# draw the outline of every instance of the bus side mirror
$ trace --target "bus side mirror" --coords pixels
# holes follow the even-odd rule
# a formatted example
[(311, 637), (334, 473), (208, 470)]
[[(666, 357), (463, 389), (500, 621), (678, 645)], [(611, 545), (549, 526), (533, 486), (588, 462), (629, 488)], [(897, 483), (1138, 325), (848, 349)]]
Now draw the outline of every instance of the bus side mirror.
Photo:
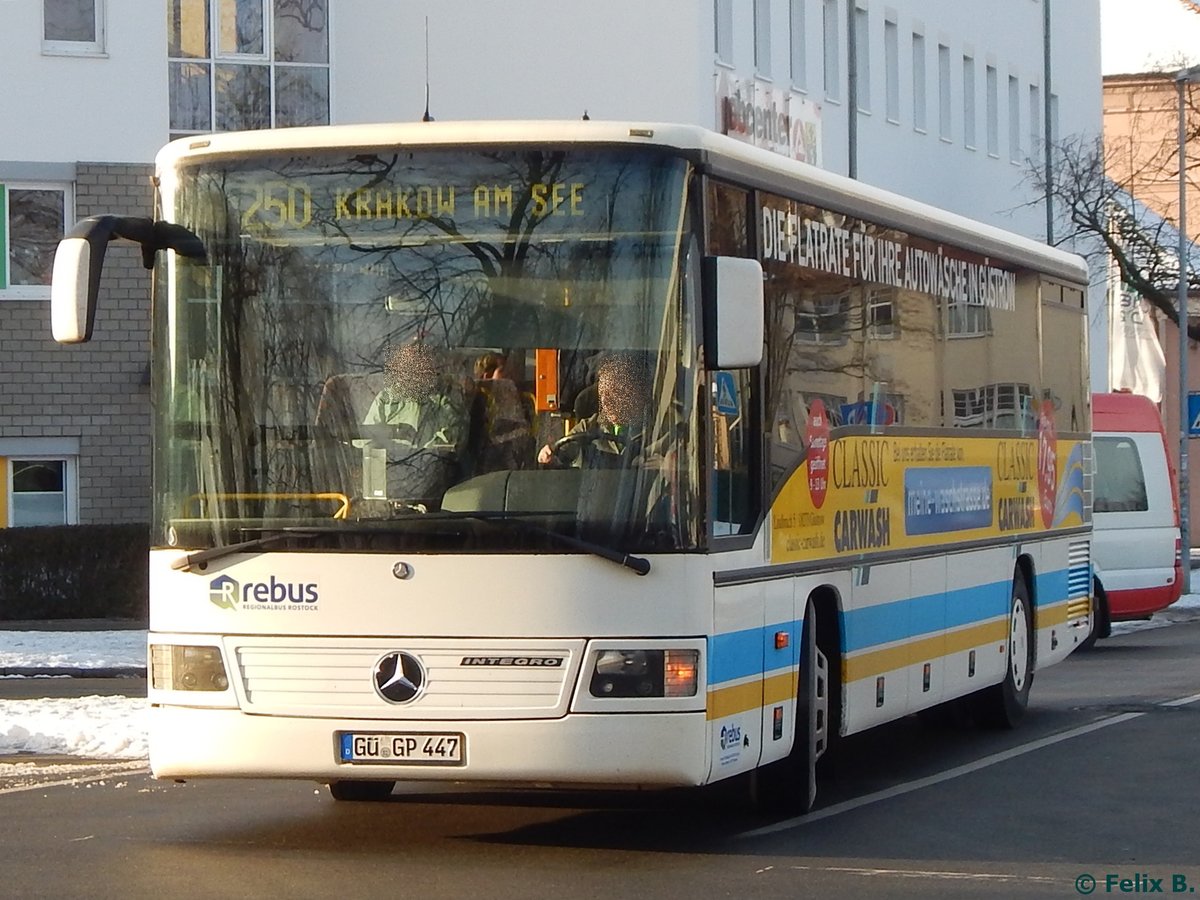
[(81, 343), (91, 339), (105, 251), (109, 241), (120, 237), (141, 244), (144, 267), (152, 268), (155, 255), (160, 249), (172, 249), (184, 256), (203, 260), (206, 255), (204, 245), (196, 235), (180, 225), (136, 217), (96, 216), (81, 220), (59, 243), (53, 265), (51, 291), (51, 319), (53, 338), (60, 343)]
[(757, 366), (762, 362), (764, 337), (764, 302), (763, 269), (757, 260), (743, 258), (710, 256), (704, 258), (702, 264), (702, 295), (704, 300), (705, 354), (707, 366), (711, 369), (731, 369)]

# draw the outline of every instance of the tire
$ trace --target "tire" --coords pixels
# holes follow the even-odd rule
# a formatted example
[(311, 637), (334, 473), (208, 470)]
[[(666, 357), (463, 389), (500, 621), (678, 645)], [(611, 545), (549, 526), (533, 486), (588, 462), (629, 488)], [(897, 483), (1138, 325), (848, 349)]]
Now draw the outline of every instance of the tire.
[(345, 780), (330, 782), (328, 786), (331, 796), (337, 801), (360, 802), (385, 801), (391, 794), (395, 786), (395, 781), (363, 780)]
[(1022, 718), (1027, 707), (1034, 674), (1034, 660), (1035, 640), (1029, 591), (1022, 574), (1016, 573), (1013, 581), (1008, 620), (1006, 667), (1004, 681), (979, 693), (975, 712), (983, 724), (999, 728), (1015, 728)]
[(1087, 650), (1093, 647), (1098, 639), (1106, 638), (1111, 635), (1111, 625), (1109, 620), (1106, 597), (1099, 582), (1094, 579), (1091, 612), (1091, 629), (1084, 641), (1080, 643), (1078, 650)]
[(809, 812), (814, 807), (817, 791), (817, 762), (828, 746), (829, 730), (829, 661), (816, 642), (817, 615), (814, 603), (809, 602), (805, 615), (801, 651), (801, 661), (794, 719), (793, 746), (788, 756), (754, 771), (750, 780), (750, 794), (753, 805), (763, 812), (797, 815)]

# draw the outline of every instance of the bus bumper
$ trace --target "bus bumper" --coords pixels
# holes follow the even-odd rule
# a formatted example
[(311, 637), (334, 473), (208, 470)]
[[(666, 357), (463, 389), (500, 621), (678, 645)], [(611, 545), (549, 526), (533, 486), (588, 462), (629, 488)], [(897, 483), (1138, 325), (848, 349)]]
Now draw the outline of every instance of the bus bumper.
[[(160, 705), (151, 707), (149, 718), (150, 767), (155, 778), (245, 777), (311, 779), (324, 782), (359, 779), (483, 783), (514, 786), (631, 787), (695, 786), (704, 783), (708, 775), (706, 713), (574, 714), (547, 720), (400, 722), (395, 721), (250, 715), (235, 709), (202, 709)], [(341, 762), (338, 753), (340, 733), (375, 733), (427, 732), (463, 734), (465, 742), (463, 763), (456, 765)]]

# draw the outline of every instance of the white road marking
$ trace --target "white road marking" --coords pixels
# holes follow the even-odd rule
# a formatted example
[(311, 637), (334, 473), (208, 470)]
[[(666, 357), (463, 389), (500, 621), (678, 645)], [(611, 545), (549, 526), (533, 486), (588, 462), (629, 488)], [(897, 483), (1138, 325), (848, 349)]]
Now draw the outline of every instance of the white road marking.
[[(801, 827), (857, 809), (945, 782), (1059, 743), (1144, 716), (1147, 712), (1131, 712), (1117, 715), (1021, 745), (948, 770), (941, 773), (894, 786), (804, 815), (737, 834), (736, 838), (754, 838)], [(1165, 707), (1177, 707), (1200, 701), (1200, 694), (1163, 702), (1157, 705)]]
[(849, 867), (788, 866), (787, 869), (799, 871), (809, 871), (830, 872), (868, 877), (887, 877), (919, 879), (976, 881), (1005, 882), (1031, 882), (1053, 884), (1061, 884), (1061, 879), (1039, 876), (1027, 876), (996, 873), (979, 873), (936, 870), (913, 870)]

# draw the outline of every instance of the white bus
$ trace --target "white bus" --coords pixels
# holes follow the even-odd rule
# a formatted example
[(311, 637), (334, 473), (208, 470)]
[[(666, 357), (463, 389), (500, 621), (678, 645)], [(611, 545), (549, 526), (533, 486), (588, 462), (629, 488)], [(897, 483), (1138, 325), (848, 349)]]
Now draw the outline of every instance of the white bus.
[(62, 241), (54, 267), (53, 328), (60, 342), (89, 339), (108, 239), (138, 240), (154, 273), (152, 386), (155, 414), (149, 646), (150, 766), (158, 778), (283, 777), (326, 782), (337, 799), (382, 799), (401, 780), (535, 786), (699, 786), (740, 775), (765, 804), (805, 811), (814, 803), (819, 759), (832, 739), (947, 703), (1006, 726), (1021, 717), (1036, 669), (1064, 659), (1091, 631), (1089, 401), (1083, 265), (1078, 258), (690, 126), (583, 122), (435, 123), (307, 128), (187, 138), (157, 156), (157, 219), (85, 219)]

